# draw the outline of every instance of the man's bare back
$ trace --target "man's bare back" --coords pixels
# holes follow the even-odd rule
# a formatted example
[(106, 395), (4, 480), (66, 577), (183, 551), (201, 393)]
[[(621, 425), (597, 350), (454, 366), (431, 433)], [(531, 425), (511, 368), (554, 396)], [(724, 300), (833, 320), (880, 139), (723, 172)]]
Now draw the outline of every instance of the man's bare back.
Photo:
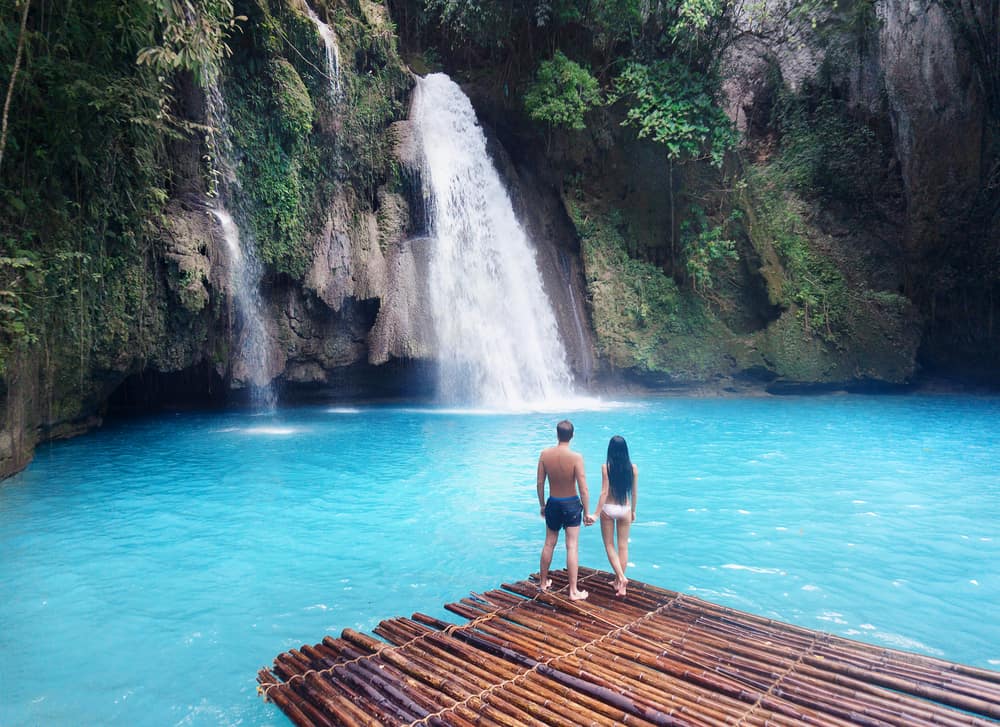
[[(558, 445), (544, 449), (538, 459), (537, 476), (537, 492), (540, 514), (546, 521), (546, 537), (540, 558), (539, 587), (543, 591), (548, 589), (551, 584), (548, 574), (554, 549), (557, 543), (560, 531), (565, 529), (569, 599), (574, 600), (587, 599), (588, 593), (577, 588), (578, 564), (578, 538), (581, 524), (590, 525), (595, 521), (589, 513), (588, 502), (589, 498), (582, 455), (571, 450), (569, 443), (573, 435), (573, 424), (567, 420), (563, 420), (556, 426)], [(549, 499), (545, 499), (545, 481), (549, 482)]]
[(539, 480), (548, 477), (550, 497), (571, 497), (577, 494), (577, 489), (576, 485), (579, 480), (585, 482), (584, 466), (582, 455), (570, 449), (568, 443), (561, 443), (556, 446), (550, 447), (542, 451), (539, 460)]

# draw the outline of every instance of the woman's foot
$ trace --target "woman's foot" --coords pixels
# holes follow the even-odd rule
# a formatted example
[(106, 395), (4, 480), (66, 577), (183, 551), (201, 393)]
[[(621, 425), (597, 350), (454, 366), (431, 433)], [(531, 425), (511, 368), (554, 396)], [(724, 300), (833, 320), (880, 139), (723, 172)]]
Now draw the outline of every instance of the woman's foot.
[(576, 590), (569, 593), (570, 600), (585, 600), (589, 595), (588, 591), (580, 590)]
[(626, 591), (628, 582), (628, 578), (623, 578), (616, 581), (616, 591), (615, 596), (622, 597), (626, 596)]

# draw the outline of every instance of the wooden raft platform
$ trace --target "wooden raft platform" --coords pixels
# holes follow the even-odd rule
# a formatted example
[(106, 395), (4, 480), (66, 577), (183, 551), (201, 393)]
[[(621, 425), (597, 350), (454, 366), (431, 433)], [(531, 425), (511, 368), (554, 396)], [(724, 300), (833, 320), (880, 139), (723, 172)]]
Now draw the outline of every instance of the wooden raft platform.
[(272, 669), (258, 672), (259, 691), (298, 725), (590, 725), (987, 725), (1000, 720), (1000, 673), (915, 654), (873, 646), (719, 606), (692, 597), (632, 580), (626, 599), (613, 597), (612, 574), (581, 568), (581, 587), (591, 592), (588, 601), (570, 602), (566, 597), (564, 572), (553, 573), (553, 592), (540, 594), (532, 581), (522, 581), (445, 606), (469, 622), (457, 626), (422, 614), (383, 621), (374, 631), (387, 642), (347, 629), (340, 638), (325, 637), (321, 643), (278, 655)]

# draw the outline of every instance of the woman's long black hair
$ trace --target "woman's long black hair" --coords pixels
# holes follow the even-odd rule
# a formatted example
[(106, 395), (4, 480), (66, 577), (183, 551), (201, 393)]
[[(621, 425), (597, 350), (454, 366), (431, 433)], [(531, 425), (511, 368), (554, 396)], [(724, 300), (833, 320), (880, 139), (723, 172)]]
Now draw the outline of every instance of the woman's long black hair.
[(610, 440), (607, 452), (607, 468), (610, 492), (614, 500), (623, 504), (627, 502), (630, 496), (633, 480), (633, 469), (625, 439), (619, 435), (615, 435)]

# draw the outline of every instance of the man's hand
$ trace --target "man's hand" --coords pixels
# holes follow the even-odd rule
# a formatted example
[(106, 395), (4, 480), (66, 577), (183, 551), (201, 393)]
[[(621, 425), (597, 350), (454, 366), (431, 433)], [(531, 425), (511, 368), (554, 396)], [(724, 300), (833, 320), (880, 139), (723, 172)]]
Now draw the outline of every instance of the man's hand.
[(545, 516), (545, 508), (543, 504), (541, 507), (540, 505), (540, 515), (544, 520)]
[(586, 526), (592, 526), (596, 521), (596, 515), (589, 514), (584, 517), (584, 522)]

